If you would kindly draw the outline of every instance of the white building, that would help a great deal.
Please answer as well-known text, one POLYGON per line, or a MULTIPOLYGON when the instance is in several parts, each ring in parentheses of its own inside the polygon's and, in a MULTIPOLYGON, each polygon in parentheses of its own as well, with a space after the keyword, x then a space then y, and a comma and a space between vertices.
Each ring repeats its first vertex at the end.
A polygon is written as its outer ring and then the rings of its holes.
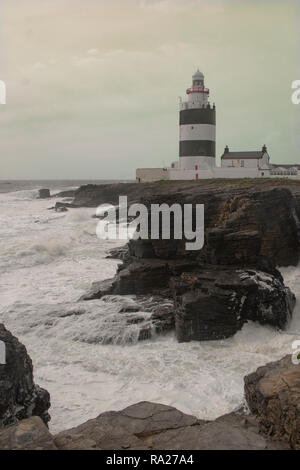
POLYGON ((227 145, 221 158, 221 167, 217 167, 215 157, 216 127, 216 106, 209 103, 209 89, 205 87, 203 74, 198 70, 192 77, 192 86, 186 90, 187 101, 180 100, 179 119, 179 160, 172 163, 171 168, 140 168, 136 170, 136 182, 149 182, 161 180, 184 180, 218 178, 247 178, 270 177, 285 177, 300 179, 300 165, 272 165, 265 145, 258 151, 250 151, 232 152, 227 145))

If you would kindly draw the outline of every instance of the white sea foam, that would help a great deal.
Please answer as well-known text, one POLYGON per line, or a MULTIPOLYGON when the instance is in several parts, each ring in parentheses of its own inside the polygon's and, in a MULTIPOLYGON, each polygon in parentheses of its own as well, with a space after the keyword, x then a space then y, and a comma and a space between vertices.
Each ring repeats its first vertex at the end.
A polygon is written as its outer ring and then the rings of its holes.
MULTIPOLYGON (((107 410, 119 409, 141 400, 150 400, 169 404, 201 418, 212 419, 237 407, 243 400, 243 376, 258 366, 291 352, 292 341, 300 338, 300 313, 298 304, 292 321, 287 331, 282 333, 271 328, 249 323, 232 338, 225 341, 177 343, 173 334, 141 342, 137 341, 139 327, 133 324, 128 326, 119 311, 123 302, 134 302, 133 298, 122 299, 117 296, 110 299, 81 302, 76 301, 89 287, 92 281, 110 278, 115 272, 118 262, 104 257, 108 248, 117 246, 119 242, 98 240, 95 233, 97 220, 92 218, 94 209, 80 209, 58 214, 47 210, 54 202, 35 199, 37 191, 0 194, 0 218, 1 308, 0 319, 25 345, 33 360, 36 382, 48 389, 51 394, 51 430, 55 432, 78 424, 107 410), (102 344, 109 337, 113 337, 116 344, 102 344)), ((300 268, 287 268, 282 270, 287 284, 300 296, 300 268)), ((146 320, 149 313, 139 312, 146 320)))

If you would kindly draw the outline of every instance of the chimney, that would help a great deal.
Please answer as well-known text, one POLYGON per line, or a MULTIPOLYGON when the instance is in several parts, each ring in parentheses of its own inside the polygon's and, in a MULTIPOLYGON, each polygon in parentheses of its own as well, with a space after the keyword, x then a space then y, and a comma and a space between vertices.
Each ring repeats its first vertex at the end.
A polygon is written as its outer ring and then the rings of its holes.
POLYGON ((224 154, 229 153, 229 148, 227 144, 224 150, 224 154))

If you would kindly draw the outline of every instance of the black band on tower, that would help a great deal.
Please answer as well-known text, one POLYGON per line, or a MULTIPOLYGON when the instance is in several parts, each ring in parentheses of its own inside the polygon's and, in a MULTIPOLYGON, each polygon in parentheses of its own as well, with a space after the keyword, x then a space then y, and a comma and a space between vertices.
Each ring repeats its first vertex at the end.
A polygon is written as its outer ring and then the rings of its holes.
POLYGON ((193 109, 181 110, 180 113, 180 125, 191 124, 210 124, 215 125, 216 123, 216 116, 215 109, 207 108, 195 108, 193 109))
POLYGON ((215 157, 215 142, 207 140, 190 140, 188 141, 180 141, 179 156, 181 157, 196 156, 200 156, 215 157))

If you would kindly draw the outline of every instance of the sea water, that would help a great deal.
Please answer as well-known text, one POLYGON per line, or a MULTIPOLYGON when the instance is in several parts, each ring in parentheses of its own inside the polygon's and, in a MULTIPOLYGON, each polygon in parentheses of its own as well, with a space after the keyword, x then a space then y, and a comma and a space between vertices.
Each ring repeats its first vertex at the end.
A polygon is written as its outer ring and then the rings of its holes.
MULTIPOLYGON (((62 214, 49 209, 56 201, 37 199, 38 191, 32 182, 31 189, 15 191, 12 186, 9 192, 0 192, 0 291, 1 301, 0 320, 25 345, 33 361, 35 382, 49 391, 51 396, 51 417, 50 430, 55 433, 79 424, 108 410, 118 410, 142 400, 149 400, 174 406, 184 412, 206 419, 213 419, 238 407, 243 403, 243 376, 260 366, 292 352, 292 342, 300 337, 300 314, 298 302, 292 320, 286 332, 248 322, 234 337, 222 341, 177 343, 173 333, 138 342, 139 325, 125 325, 119 312, 122 302, 134 302, 134 296, 114 296, 103 301, 78 302, 79 297, 89 289, 91 282, 105 279, 114 276, 119 261, 105 258, 109 249, 120 245, 120 242, 99 240, 96 236, 97 219, 93 218, 95 209, 72 209, 62 214), (107 338, 111 338, 111 344, 105 344, 107 338)), ((290 267, 281 270, 287 284, 300 299, 300 268, 290 267)), ((147 317, 147 312, 140 312, 147 317)))

